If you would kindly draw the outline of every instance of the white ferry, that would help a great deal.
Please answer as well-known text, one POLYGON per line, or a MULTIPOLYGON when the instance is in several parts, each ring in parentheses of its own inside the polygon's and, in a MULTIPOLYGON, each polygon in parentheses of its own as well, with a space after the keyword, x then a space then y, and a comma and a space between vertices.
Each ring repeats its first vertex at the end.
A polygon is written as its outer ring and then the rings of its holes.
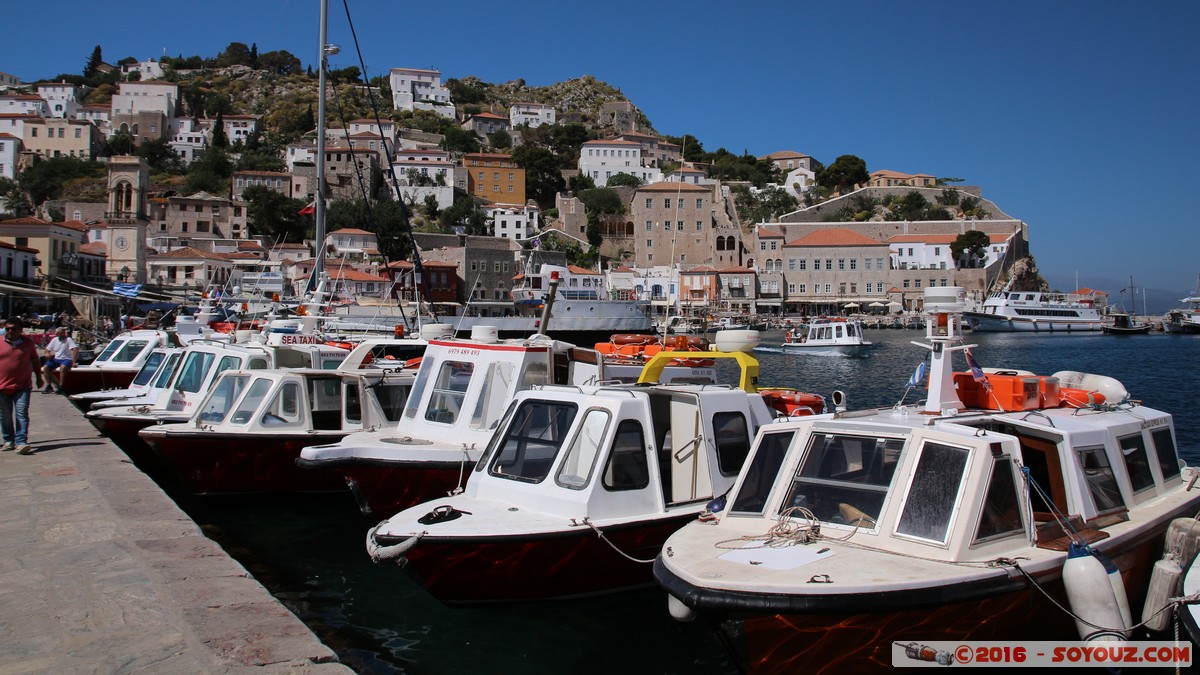
POLYGON ((1094 295, 1077 294, 1047 293, 1030 291, 1013 291, 1007 286, 1002 290, 992 294, 974 311, 965 311, 964 316, 973 331, 1011 332, 1018 331, 1041 332, 1100 332, 1104 324, 1094 295))

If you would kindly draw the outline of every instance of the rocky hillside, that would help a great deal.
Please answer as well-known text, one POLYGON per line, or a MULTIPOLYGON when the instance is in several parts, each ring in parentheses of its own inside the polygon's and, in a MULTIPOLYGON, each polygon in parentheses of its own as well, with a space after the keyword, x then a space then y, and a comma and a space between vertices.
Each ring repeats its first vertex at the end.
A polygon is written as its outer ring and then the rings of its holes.
POLYGON ((560 122, 578 122, 602 135, 632 131, 655 134, 653 126, 643 112, 631 103, 620 90, 589 75, 547 86, 530 86, 522 78, 501 84, 490 84, 471 76, 454 82, 453 89, 463 93, 464 102, 458 105, 459 111, 472 110, 472 105, 484 110, 494 110, 498 113, 506 112, 513 103, 522 102, 549 104, 555 106, 560 122))

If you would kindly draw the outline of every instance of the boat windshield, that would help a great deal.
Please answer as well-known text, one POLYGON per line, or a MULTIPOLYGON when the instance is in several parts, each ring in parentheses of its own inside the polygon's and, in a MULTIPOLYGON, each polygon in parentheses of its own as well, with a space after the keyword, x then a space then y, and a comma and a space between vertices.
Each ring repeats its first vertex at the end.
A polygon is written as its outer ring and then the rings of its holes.
POLYGON ((470 421, 470 427, 476 429, 493 429, 503 414, 513 390, 515 365, 509 362, 495 362, 488 367, 486 376, 482 379, 482 383, 470 421))
POLYGON ((175 383, 175 388, 185 392, 194 393, 199 391, 209 367, 215 359, 215 354, 208 352, 193 352, 187 356, 182 365, 179 377, 175 383))
POLYGON ((133 361, 143 350, 149 343, 147 340, 128 340, 108 361, 116 363, 128 363, 133 361))
POLYGON ((209 395, 201 405, 199 418, 200 422, 217 423, 224 421, 234 403, 244 388, 249 379, 249 375, 230 375, 219 380, 209 395))
POLYGON ((135 377, 131 384, 135 386, 147 385, 153 378, 159 367, 163 362, 167 355, 166 353, 157 351, 151 353, 135 377))
POLYGON ((153 387, 159 389, 167 388, 175 372, 181 357, 181 353, 171 353, 168 357, 166 362, 160 370, 158 375, 154 381, 153 387))
POLYGON ((260 377, 254 380, 238 404, 237 408, 230 421, 232 424, 247 425, 252 421, 254 413, 272 387, 272 380, 260 377))
POLYGON ((455 423, 461 413, 466 393, 471 381, 475 368, 475 363, 460 361, 446 361, 440 364, 440 369, 436 377, 424 418, 429 421, 450 424, 455 423))
POLYGON ((904 439, 829 433, 814 433, 803 461, 781 506, 781 510, 797 507, 806 509, 822 522, 872 527, 878 517, 892 480, 904 439))
POLYGON ((538 483, 545 479, 559 451, 565 443, 578 409, 576 404, 567 402, 536 400, 527 400, 520 404, 488 468, 489 475, 500 478, 532 483, 538 483))
POLYGON ((108 360, 125 344, 126 340, 113 339, 94 360, 94 362, 102 362, 108 360))

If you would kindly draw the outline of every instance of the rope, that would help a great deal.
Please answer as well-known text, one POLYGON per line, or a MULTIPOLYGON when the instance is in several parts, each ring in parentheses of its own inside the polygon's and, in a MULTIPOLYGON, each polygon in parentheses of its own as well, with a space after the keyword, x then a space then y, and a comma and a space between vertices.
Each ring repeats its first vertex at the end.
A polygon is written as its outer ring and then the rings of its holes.
POLYGON ((1018 462, 1017 464, 1021 471, 1028 486, 1032 486, 1043 500, 1050 508, 1052 514, 1062 527, 1064 532, 1071 536, 1074 543, 1087 548, 1091 549, 1087 542, 1083 541, 1078 532, 1070 522, 1061 512, 1051 498, 1045 491, 1032 477, 1029 468, 1023 465, 1018 462))
POLYGON ((581 521, 576 521, 573 517, 571 520, 572 525, 585 525, 592 529, 602 541, 603 541, 612 549, 623 557, 633 562, 643 564, 650 564, 654 562, 653 558, 647 560, 635 558, 621 550, 607 538, 605 534, 586 517, 581 521))

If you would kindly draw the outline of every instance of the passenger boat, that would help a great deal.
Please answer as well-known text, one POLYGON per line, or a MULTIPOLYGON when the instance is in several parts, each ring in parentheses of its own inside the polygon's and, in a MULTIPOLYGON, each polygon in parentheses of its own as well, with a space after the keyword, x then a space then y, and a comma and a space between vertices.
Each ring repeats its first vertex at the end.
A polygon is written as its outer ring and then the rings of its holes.
POLYGON ((791 419, 762 427, 725 508, 712 519, 691 522, 668 539, 655 563, 655 578, 668 593, 669 611, 679 620, 710 617, 741 647, 749 669, 756 672, 861 672, 891 666, 894 646, 930 641, 1090 639, 1125 636, 1133 625, 1172 519, 1195 515, 1200 507, 1200 491, 1187 490, 1199 474, 1180 460, 1171 416, 1130 399, 1119 381, 1067 370, 1052 377, 982 372, 958 334, 963 290, 949 287, 925 290, 929 368, 928 398, 923 405, 791 419), (964 350, 971 372, 953 373, 951 357, 964 350), (1078 624, 1048 596, 1093 625, 1078 624))
POLYGON ((385 517, 414 504, 461 488, 517 391, 539 384, 591 385, 603 380, 604 361, 595 350, 581 348, 539 334, 525 339, 500 339, 494 327, 476 326, 471 338, 430 340, 400 421, 393 427, 352 433, 337 443, 311 446, 302 451, 297 464, 306 469, 333 470, 341 473, 364 512, 385 517))
POLYGON ((1103 320, 1094 295, 1050 293, 1010 290, 1011 280, 1003 290, 989 295, 978 310, 963 312, 971 330, 987 332, 1096 332, 1102 330, 1103 320))
POLYGON ((394 558, 436 598, 451 604, 575 597, 652 584, 650 562, 669 533, 699 516, 732 485, 757 430, 777 416, 756 391, 758 363, 749 353, 756 340, 728 346, 718 333, 716 350, 708 358, 737 360, 741 370, 740 386, 658 383, 660 372, 674 360, 674 351, 663 351, 650 359, 639 385, 539 386, 517 393, 461 492, 407 508, 373 528, 367 538, 368 553, 377 561, 394 558))
POLYGON ((72 395, 68 398, 83 412, 96 408, 118 405, 135 405, 154 401, 159 393, 165 388, 182 354, 182 349, 178 347, 161 347, 152 351, 128 387, 87 392, 72 395))
MULTIPOLYGON (((137 433, 152 424, 183 422, 189 420, 219 374, 227 370, 250 370, 283 367, 336 368, 349 353, 346 349, 318 344, 277 343, 277 339, 264 343, 234 343, 212 340, 196 340, 184 349, 179 366, 165 389, 159 393, 153 402, 108 407, 87 412, 86 417, 94 426, 139 463, 154 463, 153 455, 137 433)), ((281 338, 307 337, 283 334, 281 338)))
POLYGON ((330 492, 347 490, 345 483, 337 473, 301 470, 295 463, 303 447, 337 441, 354 431, 389 426, 397 422, 413 378, 402 362, 394 369, 356 367, 344 370, 287 369, 223 371, 187 423, 160 423, 141 429, 139 435, 186 490, 195 495, 279 492, 330 492))
POLYGON ((1109 313, 1108 315, 1110 322, 1103 325, 1102 329, 1105 334, 1123 335, 1146 334, 1150 332, 1151 328, 1150 324, 1138 320, 1134 317, 1125 313, 1109 313))
POLYGON ((179 346, 165 330, 134 330, 121 333, 112 339, 90 364, 73 367, 66 372, 62 379, 62 386, 65 393, 71 395, 107 389, 119 389, 128 387, 154 350, 166 346, 179 346))
POLYGON ((1187 334, 1193 334, 1200 333, 1200 276, 1190 295, 1180 300, 1188 306, 1168 312, 1163 321, 1163 328, 1166 333, 1187 334))
POLYGON ((872 348, 873 344, 865 339, 861 322, 855 319, 833 318, 819 318, 811 321, 804 332, 788 331, 785 335, 785 341, 779 347, 786 353, 800 353, 830 355, 862 355, 872 348))

